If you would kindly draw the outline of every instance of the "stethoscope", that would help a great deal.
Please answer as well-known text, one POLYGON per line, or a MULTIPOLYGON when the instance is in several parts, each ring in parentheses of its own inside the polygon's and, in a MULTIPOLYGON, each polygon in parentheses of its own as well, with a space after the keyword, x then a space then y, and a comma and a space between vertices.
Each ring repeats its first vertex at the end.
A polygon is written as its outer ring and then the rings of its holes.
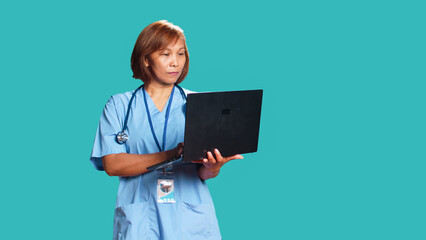
MULTIPOLYGON (((117 133, 116 136, 116 142, 119 144, 123 144, 128 141, 128 136, 125 131, 126 128, 127 130, 127 124, 131 107, 131 105, 135 97, 137 92, 142 88, 145 106, 147 113, 148 119, 153 137, 160 152, 164 151, 165 145, 167 125, 168 120, 173 98, 175 88, 173 87, 169 100, 166 112, 165 122, 163 134, 163 141, 162 148, 160 145, 156 136, 153 126, 149 109, 147 102, 146 96, 146 92, 144 89, 144 85, 142 85, 136 89, 133 93, 130 99, 127 110, 124 123, 122 130, 117 133)), ((187 99, 186 95, 184 91, 180 86, 176 85, 175 85, 179 90, 184 100, 186 101, 187 99)))

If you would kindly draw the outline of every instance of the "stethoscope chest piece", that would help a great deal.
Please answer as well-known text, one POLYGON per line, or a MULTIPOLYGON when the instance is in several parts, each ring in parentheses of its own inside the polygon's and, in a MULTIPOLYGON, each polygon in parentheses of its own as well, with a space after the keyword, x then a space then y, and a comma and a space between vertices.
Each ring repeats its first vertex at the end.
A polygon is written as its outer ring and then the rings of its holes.
POLYGON ((128 139, 128 135, 125 133, 121 131, 117 133, 116 136, 116 142, 119 144, 124 144, 128 139))

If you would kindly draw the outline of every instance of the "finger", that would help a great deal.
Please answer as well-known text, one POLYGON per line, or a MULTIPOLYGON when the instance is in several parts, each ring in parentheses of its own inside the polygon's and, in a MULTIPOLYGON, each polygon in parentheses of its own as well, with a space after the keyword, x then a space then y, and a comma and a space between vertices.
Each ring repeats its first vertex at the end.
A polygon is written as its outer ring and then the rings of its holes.
POLYGON ((224 160, 223 159, 222 155, 221 155, 219 150, 218 149, 214 149, 214 151, 216 158, 217 162, 220 163, 224 160))
POLYGON ((225 158, 227 162, 228 161, 236 159, 243 159, 244 157, 242 155, 238 154, 236 155, 235 155, 225 158))
POLYGON ((209 151, 207 152, 208 162, 208 163, 215 164, 216 163, 216 159, 214 158, 212 153, 209 151))

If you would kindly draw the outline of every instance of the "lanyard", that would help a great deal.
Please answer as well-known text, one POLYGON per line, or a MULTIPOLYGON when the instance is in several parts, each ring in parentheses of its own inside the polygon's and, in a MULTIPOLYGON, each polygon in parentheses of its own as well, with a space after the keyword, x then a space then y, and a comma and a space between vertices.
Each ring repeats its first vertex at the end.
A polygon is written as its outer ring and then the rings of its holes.
POLYGON ((147 102, 146 96, 146 92, 144 86, 142 86, 143 90, 144 101, 149 122, 151 131, 156 144, 160 152, 164 151, 165 149, 166 139, 166 135, 168 120, 171 107, 173 99, 174 91, 175 88, 173 87, 171 94, 169 98, 168 104, 166 112, 164 128, 163 133, 163 141, 162 148, 161 148, 155 133, 151 118, 150 111, 147 102))

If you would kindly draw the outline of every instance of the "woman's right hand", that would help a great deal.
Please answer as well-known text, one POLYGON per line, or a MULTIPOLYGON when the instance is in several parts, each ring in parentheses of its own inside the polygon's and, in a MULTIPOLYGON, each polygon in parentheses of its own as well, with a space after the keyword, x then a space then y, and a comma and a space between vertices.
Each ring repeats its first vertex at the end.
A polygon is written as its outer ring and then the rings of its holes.
POLYGON ((172 157, 170 158, 175 158, 179 156, 183 153, 184 143, 182 142, 180 143, 173 149, 172 150, 172 157))

